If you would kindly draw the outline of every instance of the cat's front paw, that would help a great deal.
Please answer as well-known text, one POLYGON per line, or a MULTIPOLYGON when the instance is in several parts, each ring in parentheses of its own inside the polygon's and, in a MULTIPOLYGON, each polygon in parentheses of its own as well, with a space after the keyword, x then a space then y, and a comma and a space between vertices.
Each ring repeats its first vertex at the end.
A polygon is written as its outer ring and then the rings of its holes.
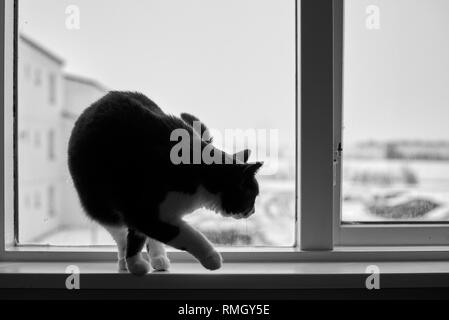
POLYGON ((151 258, 151 265, 155 271, 167 271, 170 267, 170 262, 167 256, 163 255, 159 255, 159 256, 151 258))
POLYGON ((206 256, 206 258, 201 261, 202 264, 206 269, 211 270, 216 270, 221 268, 223 260, 219 252, 213 251, 213 252, 206 256))
POLYGON ((146 260, 141 257, 141 254, 134 255, 136 256, 126 258, 127 267, 129 271, 130 272, 135 275, 144 275, 148 273, 150 269, 149 264, 146 260))

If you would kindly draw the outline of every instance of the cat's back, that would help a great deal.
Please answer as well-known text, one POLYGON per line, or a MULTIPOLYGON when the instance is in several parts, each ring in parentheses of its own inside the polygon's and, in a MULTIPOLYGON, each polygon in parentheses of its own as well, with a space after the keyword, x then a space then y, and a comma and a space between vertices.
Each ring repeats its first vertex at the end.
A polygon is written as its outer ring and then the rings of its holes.
MULTIPOLYGON (((71 135, 84 134, 95 132, 99 132, 109 128, 106 126, 114 126, 110 128, 116 130, 121 129, 121 125, 128 125, 132 122, 148 121, 149 118, 164 118, 165 114, 154 102, 142 94, 138 93, 129 92, 111 91, 88 107, 79 117, 76 122, 71 135)), ((126 129, 132 129, 131 126, 126 129)))
POLYGON ((69 144, 69 152, 74 151, 82 145, 91 144, 96 144, 96 147, 106 146, 112 143, 116 145, 122 141, 128 143, 130 138, 143 138, 144 134, 148 139, 148 136, 153 131, 155 137, 163 133, 162 131, 167 127, 164 123, 169 118, 154 102, 144 95, 140 93, 129 92, 111 91, 103 97, 84 110, 77 120, 73 128, 69 144))
POLYGON ((173 129, 184 124, 164 113, 152 100, 140 93, 112 91, 94 103, 83 112, 75 123, 69 142, 69 166, 73 174, 77 171, 86 171, 89 167, 93 170, 107 170, 109 165, 114 167, 108 169, 121 169, 117 166, 125 166, 131 162, 137 165, 151 162, 155 164, 165 160, 170 148, 170 135, 173 129))

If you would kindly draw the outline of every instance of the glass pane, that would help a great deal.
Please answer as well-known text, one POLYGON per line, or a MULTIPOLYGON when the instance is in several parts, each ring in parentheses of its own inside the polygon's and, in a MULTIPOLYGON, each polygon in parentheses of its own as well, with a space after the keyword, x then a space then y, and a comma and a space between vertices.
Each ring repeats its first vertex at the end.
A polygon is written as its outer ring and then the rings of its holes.
POLYGON ((374 222, 378 221, 397 222, 409 221, 420 222, 436 222, 449 221, 449 23, 447 16, 449 10, 449 0, 346 0, 345 16, 344 97, 344 142, 345 146, 343 168, 343 203, 342 220, 346 222, 374 222))
MULTIPOLYGON (((291 246, 295 241, 295 124, 295 1, 259 0, 78 0, 71 1, 51 0, 20 0, 19 5, 18 97, 18 163, 19 177, 18 210, 20 242, 26 244, 75 245, 100 245, 113 243, 108 233, 87 218, 80 206, 67 167, 67 142, 76 119, 83 110, 110 90, 130 90, 144 93, 157 103, 165 112, 176 115, 186 112, 196 115, 210 127, 225 136, 227 130, 247 130, 257 134, 257 153, 253 152, 250 161, 265 160, 264 170, 259 174, 260 194, 256 203, 256 214, 246 220, 233 220, 202 209, 187 218, 214 242, 222 245, 291 246)), ((230 153, 226 143, 215 137, 214 142, 230 153)), ((243 134, 236 134, 234 139, 240 139, 243 134)))

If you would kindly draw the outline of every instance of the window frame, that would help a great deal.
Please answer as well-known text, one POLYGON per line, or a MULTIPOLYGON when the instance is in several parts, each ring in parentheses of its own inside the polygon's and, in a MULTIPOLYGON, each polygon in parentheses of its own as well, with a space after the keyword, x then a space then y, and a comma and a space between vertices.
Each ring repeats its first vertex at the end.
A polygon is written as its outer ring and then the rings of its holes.
POLYGON ((334 83, 335 87, 334 96, 334 142, 336 165, 336 174, 337 182, 334 194, 334 244, 337 246, 449 246, 449 224, 443 222, 437 223, 347 223, 341 222, 342 210, 342 203, 341 199, 343 186, 342 177, 342 167, 343 159, 342 152, 337 151, 339 144, 343 142, 343 126, 344 104, 343 98, 344 82, 344 18, 345 12, 344 1, 335 1, 334 22, 334 59, 334 83))
MULTIPOLYGON (((296 118, 297 122, 296 151, 296 237, 297 241, 292 248, 281 247, 251 248, 218 248, 227 262, 264 262, 271 261, 286 262, 309 261, 373 261, 378 259, 400 261, 415 259, 449 260, 449 249, 445 246, 428 246, 404 247, 399 246, 385 248, 380 246, 385 244, 367 240, 378 240, 375 232, 370 235, 374 238, 366 237, 366 230, 371 226, 340 226, 341 159, 338 151, 341 139, 342 89, 343 0, 294 0, 296 5, 296 88, 296 118)), ((0 85, 0 101, 4 101, 0 113, 0 172, 0 178, 4 183, 0 189, 0 261, 114 261, 116 257, 115 248, 111 246, 77 247, 17 246, 17 224, 14 220, 15 196, 14 181, 17 177, 14 159, 14 114, 13 110, 15 74, 14 52, 17 48, 14 35, 18 0, 5 0, 0 7, 0 45, 4 44, 4 50, 0 50, 0 73, 4 73, 4 85, 0 85)), ((173 262, 186 262, 194 260, 188 253, 170 250, 169 255, 173 262)), ((428 229, 420 229, 424 236, 428 229)), ((388 231, 389 227, 380 230, 388 231)))
MULTIPOLYGON (((69 259, 74 259, 82 261, 97 260, 116 260, 115 246, 70 247, 56 246, 20 245, 17 238, 18 233, 17 222, 14 212, 17 205, 14 195, 18 193, 14 188, 17 171, 17 155, 14 146, 15 137, 14 126, 14 106, 16 97, 12 95, 13 90, 16 79, 17 63, 15 53, 17 49, 17 30, 16 26, 18 15, 18 8, 19 0, 4 0, 4 7, 0 4, 0 33, 5 37, 0 39, 1 44, 4 44, 4 56, 0 56, 3 69, 5 83, 0 94, 0 99, 4 101, 4 106, 1 113, 4 117, 1 122, 4 126, 4 130, 0 134, 3 145, 1 149, 2 153, 1 158, 5 161, 2 166, 4 185, 4 192, 0 192, 3 198, 3 209, 0 213, 0 260, 18 260, 57 261, 69 259), (3 235, 1 230, 6 230, 3 235), (6 135, 1 136, 4 131, 6 135)), ((223 254, 225 259, 229 261, 252 260, 258 260, 269 255, 282 256, 281 259, 290 259, 290 254, 299 251, 295 240, 293 247, 242 247, 218 248, 223 254)), ((188 253, 176 251, 170 251, 171 258, 175 261, 189 261, 193 260, 188 253)), ((300 13, 299 0, 293 0, 297 9, 295 13, 296 27, 298 14, 300 13)), ((296 56, 296 65, 298 66, 300 60, 296 56)), ((296 175, 296 186, 300 183, 296 175)), ((295 229, 295 239, 299 232, 295 229)), ((296 93, 296 111, 298 102, 296 93)), ((300 190, 296 187, 296 193, 300 190)))

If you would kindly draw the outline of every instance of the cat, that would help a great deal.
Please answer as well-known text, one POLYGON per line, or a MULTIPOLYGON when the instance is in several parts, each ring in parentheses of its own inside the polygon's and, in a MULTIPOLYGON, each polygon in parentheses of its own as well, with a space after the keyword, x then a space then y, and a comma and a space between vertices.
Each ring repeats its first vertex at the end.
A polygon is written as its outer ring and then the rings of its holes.
POLYGON ((168 270, 170 266, 164 244, 189 252, 207 269, 216 270, 222 266, 222 257, 203 234, 183 220, 183 216, 203 207, 224 215, 236 218, 247 218, 255 212, 254 205, 260 190, 255 175, 264 163, 247 163, 251 150, 244 150, 232 156, 214 147, 207 127, 193 115, 183 113, 180 118, 167 114, 143 93, 111 91, 87 108, 78 118, 71 133, 68 150, 68 167, 82 206, 89 217, 103 226, 108 230, 117 244, 119 269, 138 275, 149 273, 150 265, 156 270, 168 270), (176 129, 183 129, 187 131, 192 141, 200 144, 202 150, 208 146, 224 160, 231 159, 233 163, 211 164, 173 164, 169 155, 176 142, 171 140, 171 133, 176 129), (145 245, 149 253, 149 259, 141 253, 145 245), (195 121, 201 124, 199 128, 194 126, 195 121))

